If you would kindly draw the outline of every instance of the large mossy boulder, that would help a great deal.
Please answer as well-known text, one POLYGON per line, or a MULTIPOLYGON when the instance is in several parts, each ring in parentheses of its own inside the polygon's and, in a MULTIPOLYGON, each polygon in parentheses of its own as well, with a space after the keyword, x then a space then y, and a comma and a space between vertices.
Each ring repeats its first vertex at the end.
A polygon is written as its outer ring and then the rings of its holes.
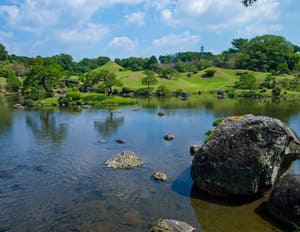
POLYGON ((269 213, 279 220, 286 223, 290 224, 294 224, 300 227, 300 175, 293 176, 288 176, 279 181, 276 185, 271 194, 268 203, 268 209, 269 213))
POLYGON ((241 116, 228 117, 221 122, 209 138, 194 157, 191 170, 192 177, 197 186, 202 190, 216 196, 233 196, 237 195, 246 196, 253 196, 264 192, 270 188, 275 182, 279 178, 287 171, 291 164, 297 157, 300 151, 300 142, 298 137, 288 126, 277 119, 263 116, 245 115, 241 116))

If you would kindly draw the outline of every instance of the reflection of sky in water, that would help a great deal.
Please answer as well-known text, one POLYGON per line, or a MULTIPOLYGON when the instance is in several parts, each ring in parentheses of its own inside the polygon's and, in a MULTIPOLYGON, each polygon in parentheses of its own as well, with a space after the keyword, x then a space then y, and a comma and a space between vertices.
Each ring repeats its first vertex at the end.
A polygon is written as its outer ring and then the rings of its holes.
MULTIPOLYGON (((300 114, 296 114, 298 115, 294 115, 289 118, 289 122, 288 123, 290 127, 291 128, 296 132, 299 137, 300 135, 300 114)), ((296 160, 298 161, 295 161, 292 167, 291 174, 300 174, 300 160, 296 160)))

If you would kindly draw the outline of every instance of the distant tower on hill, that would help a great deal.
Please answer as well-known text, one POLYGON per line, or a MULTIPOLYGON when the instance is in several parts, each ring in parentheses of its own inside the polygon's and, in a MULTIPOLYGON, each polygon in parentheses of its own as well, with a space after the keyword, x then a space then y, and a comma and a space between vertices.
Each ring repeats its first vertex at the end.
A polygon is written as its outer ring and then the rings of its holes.
POLYGON ((201 46, 200 50, 201 54, 204 53, 204 46, 201 46))

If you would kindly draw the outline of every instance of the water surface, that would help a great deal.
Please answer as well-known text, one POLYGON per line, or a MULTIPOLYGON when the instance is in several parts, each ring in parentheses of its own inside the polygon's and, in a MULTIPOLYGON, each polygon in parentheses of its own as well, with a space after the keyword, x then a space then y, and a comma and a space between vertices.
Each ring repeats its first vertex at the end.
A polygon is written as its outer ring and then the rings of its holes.
MULTIPOLYGON (((198 192, 193 185, 190 175, 190 167, 192 158, 189 154, 189 145, 203 143, 206 131, 212 128, 211 124, 217 117, 222 116, 251 113, 276 117, 289 124, 300 135, 300 104, 296 101, 283 101, 278 104, 270 101, 228 100, 220 100, 201 98, 194 98, 189 101, 159 101, 155 99, 140 102, 144 106, 138 111, 134 111, 132 107, 119 108, 120 112, 112 112, 108 109, 91 109, 75 112, 64 110, 14 111, 7 99, 1 98, 0 107, 0 231, 148 231, 151 223, 159 218, 171 218, 185 221, 204 232, 232 231, 282 231, 279 227, 260 214, 260 209, 266 197, 256 201, 233 204, 216 201, 198 192), (113 170, 105 167, 103 163, 113 155, 124 150, 135 151, 145 163, 143 167, 132 170, 113 170), (170 179, 165 183, 158 183, 151 178, 152 171, 163 170, 170 179), (176 136, 174 141, 168 142, 163 139, 163 135, 169 131, 176 136), (122 145, 114 141, 119 138, 125 139, 126 143, 122 145), (164 117, 157 117, 158 110, 165 113, 164 117)), ((295 161, 291 173, 300 173, 300 163, 295 161)))

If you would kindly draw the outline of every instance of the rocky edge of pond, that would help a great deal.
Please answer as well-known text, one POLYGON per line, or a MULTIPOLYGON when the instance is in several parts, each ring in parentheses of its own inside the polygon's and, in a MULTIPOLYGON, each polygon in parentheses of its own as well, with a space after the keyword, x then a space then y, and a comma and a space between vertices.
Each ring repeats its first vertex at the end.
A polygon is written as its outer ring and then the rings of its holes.
POLYGON ((124 151, 114 156, 110 159, 105 162, 105 165, 110 168, 117 169, 130 169, 142 166, 144 164, 134 152, 126 151, 124 151))
POLYGON ((191 175, 194 182, 199 189, 213 196, 222 197, 253 197, 263 193, 272 187, 279 181, 272 193, 268 204, 270 213, 280 220, 285 222, 299 224, 300 206, 299 207, 300 189, 300 185, 299 176, 290 177, 281 179, 288 171, 293 161, 299 158, 300 148, 300 141, 295 132, 284 123, 277 119, 263 116, 244 115, 242 116, 235 116, 224 119, 213 132, 211 136, 196 153, 193 159, 191 170, 191 175))
POLYGON ((150 231, 151 232, 195 232, 196 230, 196 229, 185 222, 181 221, 174 220, 168 219, 159 219, 155 225, 154 224, 150 231))

